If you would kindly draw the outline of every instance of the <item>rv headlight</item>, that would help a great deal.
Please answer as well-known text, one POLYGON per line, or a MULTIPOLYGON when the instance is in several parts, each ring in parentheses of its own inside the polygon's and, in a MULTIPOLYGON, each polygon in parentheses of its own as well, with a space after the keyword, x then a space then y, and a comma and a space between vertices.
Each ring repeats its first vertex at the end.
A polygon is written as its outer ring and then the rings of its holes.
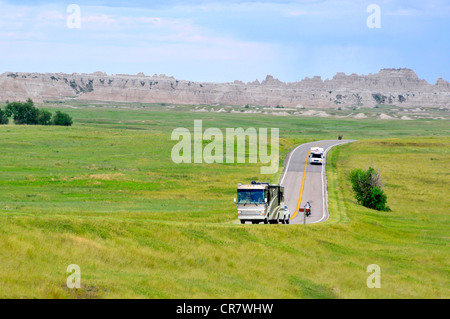
POLYGON ((264 215, 264 212, 262 211, 260 211, 260 215, 264 215))
POLYGON ((237 213, 239 216, 241 213, 241 211, 238 210, 237 213))

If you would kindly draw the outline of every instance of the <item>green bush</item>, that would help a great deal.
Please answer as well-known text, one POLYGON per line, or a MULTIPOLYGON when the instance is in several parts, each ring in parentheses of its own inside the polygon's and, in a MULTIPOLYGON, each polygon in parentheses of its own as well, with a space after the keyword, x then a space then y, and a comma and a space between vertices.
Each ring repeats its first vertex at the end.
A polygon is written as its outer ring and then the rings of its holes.
POLYGON ((71 126, 73 122, 71 117, 66 113, 60 112, 61 111, 56 111, 56 113, 53 118, 53 123, 54 125, 65 126, 71 126))
POLYGON ((7 104, 6 109, 6 115, 9 117, 13 115, 14 123, 19 125, 23 124, 34 125, 38 124, 39 109, 34 106, 34 102, 30 99, 23 103, 21 102, 12 102, 7 104))
POLYGON ((7 105, 4 111, 0 109, 0 124, 8 124, 9 120, 8 118, 12 116, 15 124, 42 125, 50 125, 71 126, 73 122, 71 117, 67 114, 56 110, 56 114, 52 117, 52 113, 48 111, 39 109, 34 106, 34 102, 29 98, 26 102, 11 102, 7 101, 7 105))
POLYGON ((382 187, 381 176, 379 172, 376 172, 374 168, 370 167, 367 171, 365 171, 358 169, 351 171, 350 176, 349 176, 352 184, 352 188, 355 193, 355 197, 359 203, 365 207, 381 211, 390 211, 390 207, 386 206, 387 200, 387 196, 383 193, 382 187))
POLYGON ((43 125, 51 125, 52 123, 52 113, 48 111, 43 110, 39 110, 38 121, 38 123, 36 124, 43 125))
POLYGON ((9 123, 9 119, 5 110, 4 112, 0 107, 0 125, 5 125, 9 123))

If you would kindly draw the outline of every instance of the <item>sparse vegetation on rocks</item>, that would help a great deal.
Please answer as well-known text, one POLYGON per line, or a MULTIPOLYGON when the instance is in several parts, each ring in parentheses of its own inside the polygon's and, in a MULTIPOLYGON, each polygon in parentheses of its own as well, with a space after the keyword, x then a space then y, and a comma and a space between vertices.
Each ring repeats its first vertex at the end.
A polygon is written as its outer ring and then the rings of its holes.
POLYGON ((173 77, 162 75, 147 76, 143 74, 137 76, 123 74, 107 75, 101 72, 90 74, 66 74, 60 73, 46 74, 17 72, 0 74, 0 89, 3 99, 23 100, 32 95, 39 102, 44 100, 72 96, 82 100, 136 102, 145 103, 162 102, 178 104, 215 104, 239 106, 248 104, 252 106, 259 105, 266 107, 284 106, 285 108, 301 106, 311 106, 334 109, 338 106, 371 108, 377 104, 410 107, 420 106, 429 108, 450 107, 448 96, 450 89, 450 83, 442 78, 433 85, 419 78, 412 69, 384 69, 374 74, 362 75, 338 73, 333 78, 324 80, 319 76, 301 79, 296 82, 284 82, 270 75, 264 80, 245 83, 239 80, 229 83, 195 82, 187 80, 178 80, 173 77))

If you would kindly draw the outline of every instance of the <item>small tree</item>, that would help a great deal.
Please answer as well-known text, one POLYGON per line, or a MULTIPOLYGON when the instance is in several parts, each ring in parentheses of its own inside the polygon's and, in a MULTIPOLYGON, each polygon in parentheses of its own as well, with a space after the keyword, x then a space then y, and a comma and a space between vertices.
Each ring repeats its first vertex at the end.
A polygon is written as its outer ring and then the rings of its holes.
POLYGON ((38 121, 38 123, 36 124, 43 125, 51 125, 52 123, 52 116, 51 112, 43 110, 39 110, 38 121))
POLYGON ((4 112, 0 109, 0 124, 7 124, 9 120, 9 117, 13 116, 15 124, 42 125, 50 125, 71 126, 73 122, 71 117, 67 114, 56 110, 56 114, 52 117, 52 113, 45 110, 41 110, 34 106, 34 102, 29 98, 26 102, 8 102, 4 112))
POLYGON ((66 113, 60 112, 61 111, 56 111, 56 113, 53 118, 53 123, 54 125, 65 126, 71 126, 73 122, 71 117, 66 113))
POLYGON ((5 125, 9 123, 9 119, 5 110, 4 112, 0 107, 0 125, 5 125))
POLYGON ((34 102, 30 99, 23 103, 21 102, 12 102, 7 104, 6 109, 6 114, 8 117, 12 115, 14 119, 15 124, 23 124, 34 125, 38 124, 39 109, 34 106, 34 102))
POLYGON ((365 171, 358 169, 351 171, 350 176, 349 176, 352 184, 352 188, 355 193, 355 197, 359 203, 365 207, 381 211, 390 211, 390 207, 386 206, 387 201, 387 197, 382 190, 382 186, 381 177, 380 173, 375 171, 371 166, 367 171, 365 171))

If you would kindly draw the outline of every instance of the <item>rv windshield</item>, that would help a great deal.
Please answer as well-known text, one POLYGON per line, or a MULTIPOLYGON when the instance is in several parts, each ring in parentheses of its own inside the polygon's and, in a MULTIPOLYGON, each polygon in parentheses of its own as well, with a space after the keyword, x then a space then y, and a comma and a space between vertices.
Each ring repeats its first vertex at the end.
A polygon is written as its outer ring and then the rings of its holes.
POLYGON ((320 154, 312 154, 312 158, 320 158, 323 156, 320 154))
POLYGON ((238 190, 238 204, 255 203, 264 203, 264 191, 262 190, 238 190))

